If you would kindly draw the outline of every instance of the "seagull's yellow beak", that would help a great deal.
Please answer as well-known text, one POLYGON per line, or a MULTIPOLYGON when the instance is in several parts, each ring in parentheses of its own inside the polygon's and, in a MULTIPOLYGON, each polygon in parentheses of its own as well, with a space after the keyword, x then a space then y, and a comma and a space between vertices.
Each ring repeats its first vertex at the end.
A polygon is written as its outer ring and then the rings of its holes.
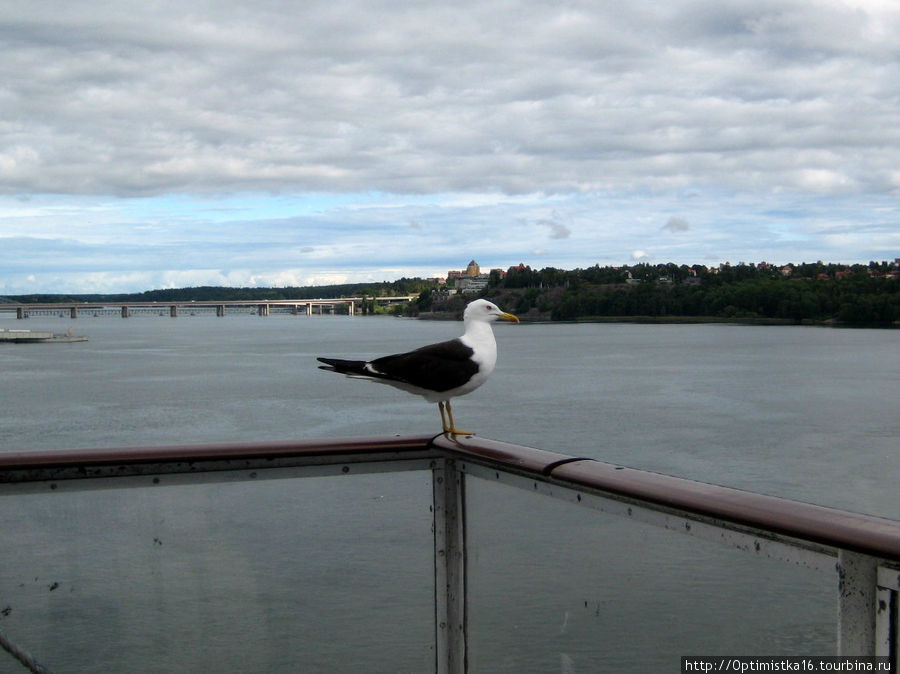
POLYGON ((509 313, 504 312, 499 315, 498 320, 503 321, 515 323, 519 323, 519 319, 514 315, 509 313))

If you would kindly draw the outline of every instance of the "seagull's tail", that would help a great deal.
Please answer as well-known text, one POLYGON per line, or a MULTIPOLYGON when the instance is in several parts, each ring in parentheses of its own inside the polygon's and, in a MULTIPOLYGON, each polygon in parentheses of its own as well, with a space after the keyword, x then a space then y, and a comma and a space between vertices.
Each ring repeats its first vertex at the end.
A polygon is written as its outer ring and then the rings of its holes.
POLYGON ((318 357, 317 360, 326 365, 319 365, 319 369, 331 371, 352 376, 372 376, 372 372, 366 370, 367 362, 359 360, 346 360, 331 358, 318 357))

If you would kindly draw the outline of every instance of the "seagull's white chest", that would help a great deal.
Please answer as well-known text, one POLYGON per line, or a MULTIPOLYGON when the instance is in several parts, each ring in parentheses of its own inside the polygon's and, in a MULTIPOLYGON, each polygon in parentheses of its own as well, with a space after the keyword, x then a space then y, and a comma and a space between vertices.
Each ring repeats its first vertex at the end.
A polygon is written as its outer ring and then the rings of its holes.
POLYGON ((484 329, 474 330, 462 336, 459 340, 474 350, 472 358, 479 366, 479 375, 483 374, 485 377, 491 373, 496 365, 497 355, 497 348, 493 333, 489 325, 478 326, 484 329))
POLYGON ((459 339, 473 350, 472 360, 478 365, 478 370, 466 384, 445 393, 448 398, 467 394, 481 386, 488 378, 494 370, 497 359, 497 347, 493 332, 489 324, 477 324, 459 339))

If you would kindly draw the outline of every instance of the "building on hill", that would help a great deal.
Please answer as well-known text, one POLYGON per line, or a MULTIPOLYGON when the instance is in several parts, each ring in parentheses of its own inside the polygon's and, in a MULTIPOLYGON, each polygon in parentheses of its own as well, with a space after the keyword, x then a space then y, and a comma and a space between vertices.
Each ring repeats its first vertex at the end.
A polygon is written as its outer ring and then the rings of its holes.
POLYGON ((490 275, 486 273, 482 273, 479 265, 475 260, 471 260, 468 264, 465 270, 448 270, 447 281, 453 281, 457 293, 470 294, 474 294, 479 292, 488 286, 490 275))
POLYGON ((456 279, 466 277, 477 277, 481 275, 480 267, 476 261, 471 260, 468 264, 465 270, 449 270, 447 277, 449 279, 456 279))
POLYGON ((489 280, 489 275, 479 275, 477 276, 469 276, 457 279, 455 286, 458 292, 464 294, 473 294, 479 292, 488 286, 489 280))

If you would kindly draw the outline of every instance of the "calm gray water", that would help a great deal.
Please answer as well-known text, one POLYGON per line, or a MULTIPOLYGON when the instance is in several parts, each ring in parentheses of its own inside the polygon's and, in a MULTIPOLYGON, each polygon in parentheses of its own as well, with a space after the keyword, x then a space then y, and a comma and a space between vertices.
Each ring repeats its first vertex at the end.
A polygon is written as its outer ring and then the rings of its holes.
MULTIPOLYGON (((432 664, 430 475, 404 474, 9 497, 0 500, 4 562, 0 574, 0 628, 57 671, 427 672, 432 664)), ((458 423, 482 436, 827 505, 900 519, 897 390, 900 373, 900 331, 709 325, 524 325, 496 325, 501 357, 489 383, 454 406, 458 423)), ((834 652, 834 579, 505 488, 473 481, 469 486, 471 667, 473 672, 679 671, 678 655, 703 653, 826 654, 834 652)), ((380 318, 256 316, 32 319, 25 323, 0 315, 0 327, 73 329, 90 337, 89 343, 1 346, 0 451, 438 432, 437 407, 393 389, 317 370, 314 356, 379 356, 457 335, 461 324, 380 318)), ((19 670, 0 652, 0 672, 19 670)))

